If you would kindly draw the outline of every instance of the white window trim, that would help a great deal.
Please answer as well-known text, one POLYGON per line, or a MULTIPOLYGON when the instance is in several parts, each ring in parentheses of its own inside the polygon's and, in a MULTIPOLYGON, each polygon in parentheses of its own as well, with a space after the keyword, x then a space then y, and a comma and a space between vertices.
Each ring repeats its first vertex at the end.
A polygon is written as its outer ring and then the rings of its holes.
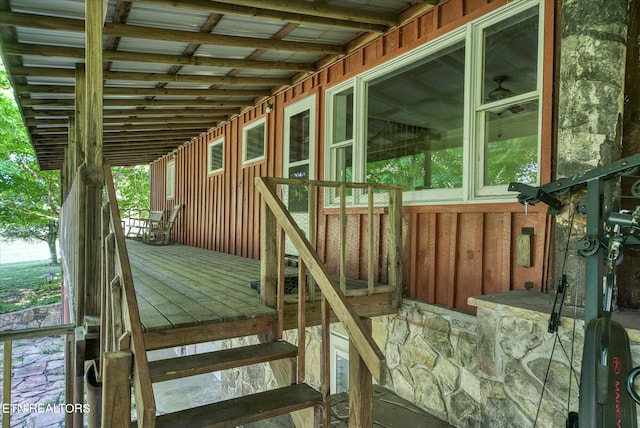
MULTIPOLYGON (((332 394, 336 393, 337 385, 337 369, 336 365, 337 357, 340 357, 345 360, 349 361, 349 338, 334 331, 331 331, 330 338, 330 391, 332 394)), ((347 383, 349 377, 347 375, 347 383)))
POLYGON ((287 179, 289 172, 289 168, 292 167, 307 164, 309 165, 309 179, 315 179, 315 140, 316 134, 315 130, 316 124, 316 95, 314 94, 301 100, 286 106, 284 110, 285 119, 284 122, 284 135, 283 172, 283 176, 287 179), (289 162, 290 156, 289 138, 290 128, 290 121, 291 117, 307 110, 309 110, 309 128, 310 132, 309 139, 309 159, 295 162, 289 162))
POLYGON ((242 164, 244 165, 260 161, 266 159, 267 133, 267 129, 266 118, 261 118, 244 126, 243 129, 242 160, 242 164), (263 145, 263 152, 261 156, 255 157, 247 160, 247 133, 251 130, 264 124, 263 145))
POLYGON ((224 171, 225 156, 224 155, 224 137, 215 140, 208 144, 207 157, 207 164, 208 174, 215 174, 224 171), (213 147, 218 145, 222 145, 222 165, 220 168, 212 169, 211 160, 211 152, 213 147))
MULTIPOLYGON (((477 68, 483 62, 478 58, 482 55, 480 34, 487 27, 528 9, 538 7, 539 30, 538 51, 537 89, 529 93, 510 98, 510 102, 518 101, 521 96, 523 101, 537 99, 540 104, 538 111, 538 166, 541 160, 542 98, 544 31, 544 2, 540 0, 530 0, 519 2, 512 2, 485 16, 479 18, 408 52, 367 71, 355 77, 329 88, 325 92, 325 131, 326 139, 324 176, 329 180, 336 180, 333 155, 337 147, 352 145, 353 151, 353 163, 352 168, 354 181, 365 182, 366 146, 363 142, 366 134, 366 92, 367 84, 375 79, 435 53, 451 45, 464 41, 465 47, 464 95, 465 103, 463 122, 463 180, 461 189, 434 189, 409 191, 403 192, 403 205, 420 205, 501 202, 513 202, 515 197, 507 191, 506 186, 479 186, 482 170, 482 159, 477 160, 477 151, 483 152, 483 147, 481 115, 495 103, 482 105, 479 84, 474 77, 479 75, 477 68), (354 120, 353 139, 334 145, 332 140, 333 130, 333 96, 353 86, 354 98, 354 120)), ((538 182, 541 175, 538 171, 538 182)))
POLYGON ((175 160, 171 161, 167 162, 166 173, 166 184, 165 182, 166 199, 175 199, 175 160))

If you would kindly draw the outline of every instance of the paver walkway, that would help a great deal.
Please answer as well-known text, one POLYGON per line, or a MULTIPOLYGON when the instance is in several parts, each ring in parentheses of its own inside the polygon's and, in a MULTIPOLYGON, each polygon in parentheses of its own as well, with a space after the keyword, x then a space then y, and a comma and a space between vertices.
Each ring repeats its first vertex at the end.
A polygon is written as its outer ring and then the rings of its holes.
MULTIPOLYGON (((31 339, 24 339, 13 341, 13 356, 12 397, 9 406, 13 411, 11 415, 11 427, 45 428, 64 427, 65 409, 65 398, 64 355, 63 351, 64 341, 62 336, 31 339)), ((0 363, 0 385, 2 382, 2 367, 0 363)), ((7 408, 7 403, 3 403, 3 408, 7 408)))

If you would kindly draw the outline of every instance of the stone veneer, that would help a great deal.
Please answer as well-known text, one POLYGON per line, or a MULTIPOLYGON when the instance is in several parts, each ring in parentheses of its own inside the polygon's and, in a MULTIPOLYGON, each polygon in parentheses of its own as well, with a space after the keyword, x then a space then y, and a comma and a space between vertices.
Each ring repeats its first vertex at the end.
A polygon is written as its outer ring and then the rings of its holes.
MULTIPOLYGON (((582 357, 583 321, 576 321, 574 335, 573 308, 564 308, 559 337, 546 332, 553 296, 523 290, 503 294, 470 299, 470 304, 478 307, 476 316, 416 301, 406 300, 398 314, 373 318, 373 333, 375 341, 386 354, 388 369, 386 387, 410 402, 457 427, 533 427, 538 412, 537 427, 565 427, 568 397, 571 392, 571 411, 577 411, 577 381, 582 357), (554 344, 555 348, 542 403, 539 407, 543 383, 554 344), (573 355, 574 375, 570 375, 569 366, 571 351, 573 355)), ((223 399, 276 387, 270 371, 265 364, 223 372, 223 399)), ((320 328, 308 328, 306 348, 307 383, 320 388, 320 328)), ((634 363, 640 364, 640 331, 629 329, 634 363)), ((228 346, 258 342, 254 337, 227 342, 228 346)), ((284 333, 286 340, 296 344, 297 332, 289 331, 284 333)), ((331 329, 344 334, 341 324, 333 324, 331 329)))

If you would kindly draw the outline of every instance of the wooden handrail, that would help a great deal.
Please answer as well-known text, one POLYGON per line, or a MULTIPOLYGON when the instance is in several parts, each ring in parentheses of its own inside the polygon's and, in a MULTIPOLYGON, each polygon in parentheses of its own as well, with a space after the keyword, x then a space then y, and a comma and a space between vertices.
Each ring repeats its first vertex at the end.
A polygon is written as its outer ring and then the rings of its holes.
MULTIPOLYGON (((156 406, 150 377, 146 350, 144 345, 142 328, 127 249, 119 212, 113 179, 109 167, 104 167, 105 185, 110 216, 111 232, 113 233, 115 258, 118 274, 117 282, 122 291, 121 299, 122 317, 124 324, 123 328, 130 333, 130 350, 133 355, 133 370, 132 374, 134 391, 138 416, 138 427, 153 427, 155 423, 156 406)), ((124 348, 117 351, 125 351, 124 348)))
MULTIPOLYGON (((356 312, 348 303, 345 296, 320 258, 275 191, 275 183, 289 182, 289 180, 256 177, 255 182, 256 187, 261 194, 264 202, 287 235, 307 267, 308 270, 321 290, 324 298, 335 314, 345 327, 355 348, 371 373, 380 384, 384 383, 386 374, 386 360, 384 355, 368 333, 356 312)), ((300 184, 298 180, 291 180, 291 183, 300 184)), ((363 188, 367 188, 366 183, 363 188)))

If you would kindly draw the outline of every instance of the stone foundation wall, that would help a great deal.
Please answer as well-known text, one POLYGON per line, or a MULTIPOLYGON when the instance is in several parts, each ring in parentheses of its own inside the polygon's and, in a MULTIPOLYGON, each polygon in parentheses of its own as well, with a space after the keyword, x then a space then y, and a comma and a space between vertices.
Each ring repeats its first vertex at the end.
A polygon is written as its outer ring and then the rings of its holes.
MULTIPOLYGON (((584 326, 581 320, 575 324, 575 337, 573 319, 563 318, 558 341, 547 331, 548 313, 536 310, 518 308, 503 304, 480 304, 475 316, 420 302, 406 300, 399 314, 373 318, 373 333, 375 341, 386 354, 388 369, 386 387, 410 402, 457 427, 533 427, 537 416, 537 427, 565 427, 568 397, 571 391, 570 410, 577 411, 579 369, 581 364, 584 326), (541 406, 540 401, 545 375, 547 379, 541 406), (573 352, 573 374, 569 371, 571 352, 573 352), (549 375, 545 374, 551 358, 549 375)), ((265 364, 227 372, 223 376, 223 397, 254 392, 275 386, 270 370, 265 364)), ((306 346, 307 383, 320 388, 320 328, 308 328, 306 346)), ((630 331, 634 364, 640 364, 640 331, 630 331)), ((230 341, 227 346, 258 342, 255 338, 230 341)), ((285 334, 286 340, 297 344, 297 332, 290 331, 285 334)), ((334 324, 331 329, 344 334, 341 324, 334 324)))
POLYGON ((61 323, 61 306, 58 302, 57 304, 47 305, 4 314, 0 315, 0 331, 9 330, 13 330, 29 328, 37 328, 57 325, 61 323))

